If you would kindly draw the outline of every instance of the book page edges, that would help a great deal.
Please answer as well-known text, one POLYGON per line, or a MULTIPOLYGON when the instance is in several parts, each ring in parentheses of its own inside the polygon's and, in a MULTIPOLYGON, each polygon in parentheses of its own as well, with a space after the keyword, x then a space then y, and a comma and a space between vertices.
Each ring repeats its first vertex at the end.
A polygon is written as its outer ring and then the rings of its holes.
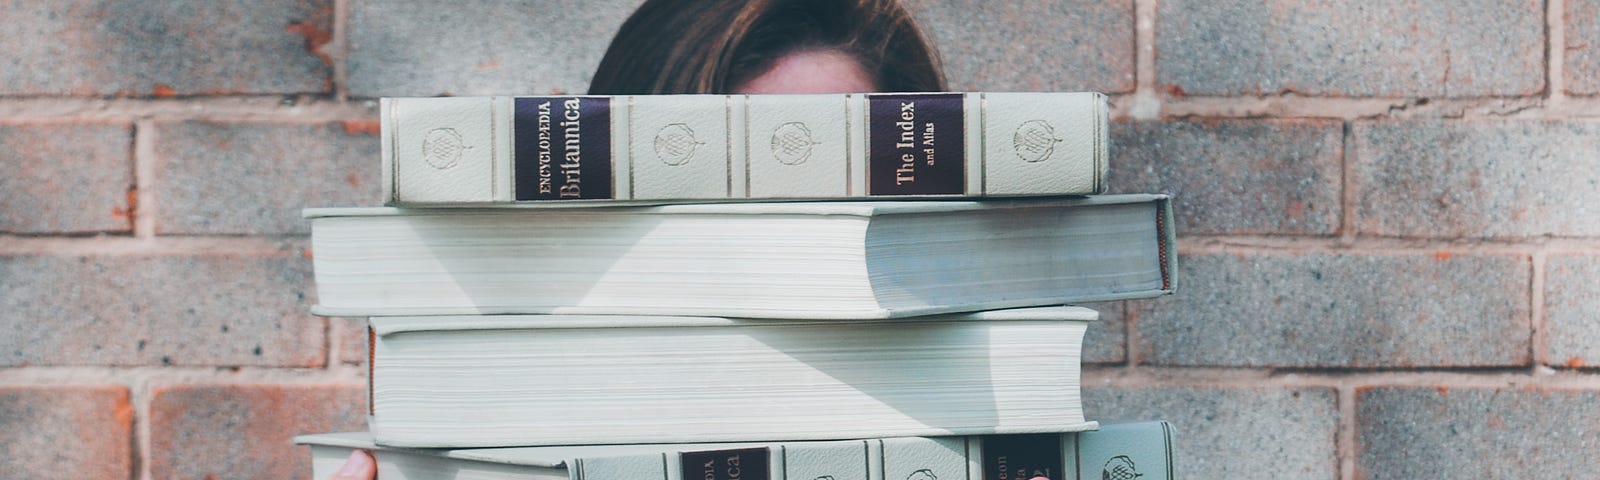
POLYGON ((491 307, 480 306, 399 308, 343 307, 318 304, 310 307, 310 314, 326 317, 424 316, 510 315, 554 315, 665 316, 737 318, 774 319, 797 321, 837 321, 897 319, 983 310, 992 310, 1149 298, 1170 294, 1169 290, 1156 289, 1100 294, 1088 294, 1050 299, 989 302, 978 305, 959 305, 906 308, 801 313, 791 309, 761 310, 730 308, 708 312, 707 308, 637 308, 610 306, 532 306, 522 305, 491 307))
POLYGON ((909 323, 995 321, 1072 322, 1092 322, 1099 319, 1099 313, 1090 308, 1070 306, 1015 309, 911 318, 847 320, 786 320, 680 316, 570 315, 426 316, 409 316, 375 317, 370 320, 375 334, 382 336, 405 332, 452 330, 544 329, 602 328, 723 327, 748 327, 864 323, 909 323))
POLYGON ((668 204, 652 203, 620 204, 614 200, 604 200, 602 204, 575 201, 507 204, 490 206, 481 204, 445 210, 437 208, 364 207, 315 207, 302 209, 302 217, 306 219, 366 216, 504 214, 517 211, 566 210, 578 209, 597 213, 771 215, 847 215, 862 216, 1008 209, 1014 208, 1065 207, 1152 202, 1168 200, 1165 194, 1117 194, 1113 195, 1019 199, 908 201, 809 201, 781 202, 729 202, 694 204, 668 204))
MULTIPOLYGON (((880 431, 875 433, 887 437, 932 437, 1027 434, 1070 433, 1095 430, 1099 428, 1098 422, 1085 420, 1054 424, 966 428, 924 428, 880 431)), ((516 448, 493 443, 482 443, 463 438, 453 438, 445 439, 433 438, 433 442, 418 442, 414 439, 386 437, 380 434, 383 439, 383 448, 436 449, 439 441, 449 441, 453 448, 516 448)), ((734 435, 715 439, 695 436, 691 433, 680 432, 679 436, 652 436, 652 443, 673 444, 687 444, 719 442, 770 442, 773 434, 769 432, 734 435)), ((816 433, 801 433, 786 435, 781 442, 829 441, 841 439, 836 434, 816 433)), ((597 439, 591 436, 566 436, 562 437, 541 437, 541 441, 547 442, 552 446, 592 443, 597 439)))
POLYGON ((375 442, 373 434, 369 432, 338 432, 330 433, 300 435, 293 438, 293 443, 297 445, 318 446, 328 446, 353 449, 397 451, 412 453, 417 455, 511 465, 551 468, 565 468, 576 458, 558 455, 537 456, 538 451, 532 448, 501 448, 489 450, 472 450, 417 448, 385 444, 381 446, 375 442))

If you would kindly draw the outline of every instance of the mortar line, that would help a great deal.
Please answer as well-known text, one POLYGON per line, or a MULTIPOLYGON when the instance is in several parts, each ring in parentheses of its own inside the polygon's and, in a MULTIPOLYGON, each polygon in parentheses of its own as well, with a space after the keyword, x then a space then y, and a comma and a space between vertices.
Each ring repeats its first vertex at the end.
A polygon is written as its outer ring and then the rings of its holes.
POLYGON ((334 10, 332 32, 333 51, 330 55, 333 59, 333 97, 336 102, 344 103, 348 101, 348 62, 349 52, 348 29, 350 5, 349 0, 334 0, 333 5, 334 10))
POLYGON ((1129 116, 1136 120, 1152 120, 1160 117, 1162 109, 1162 99, 1156 88, 1155 51, 1155 34, 1158 0, 1133 0, 1134 16, 1134 71, 1135 89, 1133 94, 1132 105, 1128 110, 1129 116))
POLYGON ((146 238, 99 236, 28 236, 0 235, 0 255, 49 255, 68 256, 101 255, 176 256, 215 256, 242 255, 275 256, 298 255, 308 246, 308 239, 301 235, 273 237, 239 236, 195 236, 169 235, 161 236, 159 243, 146 238))
POLYGON ((127 478, 134 479, 142 478, 143 472, 147 470, 147 466, 150 462, 146 460, 148 449, 142 444, 140 432, 144 424, 148 423, 140 411, 135 393, 129 388, 127 392, 128 398, 128 404, 130 411, 129 436, 126 440, 128 444, 129 452, 128 456, 131 468, 127 478))
POLYGON ((339 365, 334 368, 294 366, 179 366, 142 365, 138 366, 42 366, 12 367, 0 369, 0 384, 11 386, 84 386, 121 384, 129 387, 135 402, 142 400, 157 386, 190 385, 296 385, 338 383, 364 383, 365 370, 358 365, 339 365))
POLYGON ((323 358, 324 364, 322 368, 326 370, 332 370, 337 364, 338 360, 337 356, 338 349, 342 348, 342 341, 335 335, 335 330, 342 332, 344 328, 336 328, 335 323, 335 319, 326 317, 318 317, 322 320, 324 340, 323 342, 324 352, 323 358))
MULTIPOLYGON (((1557 238, 1543 237, 1515 237, 1495 238, 1469 237, 1463 238, 1441 237, 1386 237, 1357 235, 1348 247, 1400 252, 1441 251, 1456 253, 1489 252, 1498 253, 1527 253, 1536 249, 1555 251, 1592 252, 1600 245, 1600 238, 1580 237, 1557 238)), ((1180 251, 1189 250, 1199 251, 1258 248, 1263 249, 1349 249, 1335 236, 1315 235, 1261 234, 1191 234, 1180 236, 1180 251)))
POLYGON ((1566 106, 1567 98, 1564 91, 1565 34, 1564 14, 1565 10, 1565 0, 1546 0, 1545 47, 1547 98, 1547 105, 1554 110, 1561 110, 1566 106))
MULTIPOLYGON (((1161 97, 1161 119, 1211 118, 1272 120, 1277 119, 1331 119, 1354 120, 1399 119, 1447 119, 1453 121, 1481 121, 1485 119, 1513 119, 1538 120, 1600 117, 1600 111, 1580 108, 1571 104, 1574 99, 1567 99, 1567 106, 1558 110, 1549 107, 1544 91, 1533 95, 1501 97, 1434 99, 1424 104, 1417 104, 1414 99, 1375 97, 1344 98, 1337 97, 1260 96, 1213 97, 1207 96, 1161 97)), ((1583 106, 1592 106, 1593 102, 1584 102, 1583 106)))
POLYGON ((1138 330, 1136 324, 1140 316, 1134 301, 1122 301, 1122 307, 1124 327, 1125 367, 1130 370, 1136 370, 1141 362, 1143 353, 1138 347, 1138 330))
POLYGON ((1336 394, 1340 418, 1335 440, 1336 459, 1338 460, 1339 478, 1343 480, 1358 480, 1356 475, 1358 450, 1357 445, 1357 424, 1356 391, 1359 387, 1349 384, 1345 384, 1337 387, 1336 394))
POLYGON ((153 240, 156 235, 156 219, 158 196, 153 192, 160 183, 156 173, 159 168, 155 145, 158 138, 154 122, 149 120, 139 120, 134 123, 133 153, 135 189, 133 197, 135 205, 130 206, 133 217, 133 234, 135 238, 147 241, 153 240))
POLYGON ((1114 365, 1103 366, 1085 365, 1083 385, 1097 385, 1117 387, 1165 387, 1182 386, 1224 388, 1356 388, 1370 386, 1390 386, 1406 388, 1425 388, 1440 387, 1499 389, 1547 388, 1591 390, 1600 390, 1600 377, 1586 371, 1556 370, 1534 371, 1518 366, 1472 369, 1457 369, 1437 367, 1374 369, 1331 368, 1319 370, 1288 371, 1258 367, 1182 367, 1145 365, 1134 371, 1114 365))
POLYGON ((1554 365, 1547 346, 1548 334, 1545 328, 1545 290, 1547 282, 1548 262, 1548 252, 1537 250, 1531 255, 1530 304, 1529 312, 1530 350, 1531 368, 1536 370, 1545 365, 1554 365))
POLYGON ((371 107, 362 102, 339 102, 328 98, 299 97, 288 103, 282 95, 265 96, 198 97, 180 101, 159 99, 45 98, 0 98, 0 124, 17 124, 106 122, 127 123, 141 120, 172 121, 190 120, 277 123, 324 123, 332 121, 368 119, 371 107))
POLYGON ((1353 122, 1344 120, 1341 124, 1340 161, 1340 225, 1338 233, 1339 237, 1338 244, 1342 246, 1351 246, 1356 239, 1356 223, 1355 218, 1357 214, 1357 186, 1354 174, 1355 153, 1353 127, 1353 122))
POLYGON ((154 479, 151 467, 153 455, 152 446, 152 402, 147 375, 137 375, 127 376, 127 386, 134 411, 134 441, 137 445, 136 454, 138 460, 136 464, 135 478, 142 480, 150 480, 154 479))

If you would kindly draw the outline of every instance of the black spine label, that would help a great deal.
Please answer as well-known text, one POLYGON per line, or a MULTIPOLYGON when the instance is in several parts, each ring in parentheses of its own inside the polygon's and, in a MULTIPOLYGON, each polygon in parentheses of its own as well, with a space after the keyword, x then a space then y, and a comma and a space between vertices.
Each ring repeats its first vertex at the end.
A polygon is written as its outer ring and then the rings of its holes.
POLYGON ((1052 479, 1062 479, 1065 471, 1061 434, 1018 434, 1016 435, 999 435, 982 437, 983 467, 983 480, 1027 480, 1040 476, 1052 479))
POLYGON ((685 480, 769 480, 769 451, 764 448, 743 449, 691 452, 680 453, 682 473, 681 478, 685 480))
POLYGON ((869 113, 868 126, 869 156, 868 160, 869 194, 874 196, 915 195, 958 195, 965 192, 963 95, 958 93, 912 95, 868 95, 869 113))
POLYGON ((515 200, 613 199, 612 183, 610 99, 605 97, 523 97, 514 99, 514 164, 515 200))

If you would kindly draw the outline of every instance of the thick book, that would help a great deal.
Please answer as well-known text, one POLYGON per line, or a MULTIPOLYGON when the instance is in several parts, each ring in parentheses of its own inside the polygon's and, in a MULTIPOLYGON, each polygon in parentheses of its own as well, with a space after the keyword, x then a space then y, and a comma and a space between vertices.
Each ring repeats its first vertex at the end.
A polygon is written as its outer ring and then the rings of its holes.
POLYGON ((314 313, 337 316, 540 313, 694 315, 764 318, 867 319, 1149 297, 1170 293, 1174 287, 1173 231, 1169 201, 1161 195, 1115 195, 1068 198, 974 201, 744 203, 572 208, 542 205, 476 209, 427 209, 363 208, 310 209, 314 273, 319 298, 314 313))
POLYGON ((1094 427, 1083 416, 1079 386, 1082 337, 1098 313, 1082 307, 1042 307, 902 319, 825 321, 689 317, 545 315, 371 317, 369 428, 379 444, 410 447, 465 447, 843 439, 865 437, 1070 432, 1094 427))
POLYGON ((1101 93, 951 93, 791 95, 689 95, 390 98, 380 101, 384 199, 387 205, 437 205, 592 200, 657 202, 744 199, 835 199, 840 198, 1080 195, 1103 193, 1108 149, 1107 97, 1101 93))
POLYGON ((1054 480, 1173 480, 1173 427, 1161 421, 1103 425, 1100 430, 1061 434, 880 438, 835 441, 528 447, 468 449, 410 449, 376 445, 367 431, 296 436, 295 443, 310 446, 314 480, 331 479, 354 449, 370 450, 377 462, 380 480, 923 480, 1027 480, 1039 475, 1054 480))

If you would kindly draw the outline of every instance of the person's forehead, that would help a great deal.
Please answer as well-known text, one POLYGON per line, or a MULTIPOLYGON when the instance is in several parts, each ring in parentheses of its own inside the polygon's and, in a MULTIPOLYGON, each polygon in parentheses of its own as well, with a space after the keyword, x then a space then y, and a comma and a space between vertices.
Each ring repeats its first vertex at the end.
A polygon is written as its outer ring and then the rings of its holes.
POLYGON ((851 93, 872 92, 878 90, 872 76, 867 73, 855 59, 844 53, 832 50, 809 50, 787 54, 777 59, 767 71, 733 88, 734 93, 751 94, 790 94, 851 93))

